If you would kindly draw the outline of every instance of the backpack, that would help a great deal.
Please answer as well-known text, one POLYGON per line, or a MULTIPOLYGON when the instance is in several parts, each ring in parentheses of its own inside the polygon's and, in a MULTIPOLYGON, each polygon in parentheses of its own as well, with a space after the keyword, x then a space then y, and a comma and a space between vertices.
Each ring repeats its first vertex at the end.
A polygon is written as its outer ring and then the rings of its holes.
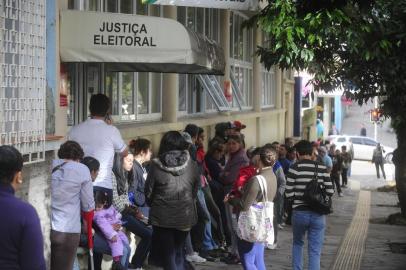
POLYGON ((316 162, 314 175, 312 179, 306 186, 303 197, 306 203, 311 209, 313 211, 322 215, 326 215, 332 213, 332 202, 331 197, 327 195, 324 184, 318 182, 318 165, 316 162))

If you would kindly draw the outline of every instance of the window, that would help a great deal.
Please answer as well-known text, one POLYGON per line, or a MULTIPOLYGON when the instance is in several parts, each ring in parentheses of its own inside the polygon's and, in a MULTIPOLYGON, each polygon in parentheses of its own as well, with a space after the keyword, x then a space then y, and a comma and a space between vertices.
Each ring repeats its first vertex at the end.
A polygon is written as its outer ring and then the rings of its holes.
POLYGON ((118 12, 118 1, 116 0, 105 0, 104 6, 104 10, 107 12, 112 12, 114 13, 118 12))
POLYGON ((377 144, 377 142, 373 141, 374 140, 364 138, 363 141, 364 139, 364 144, 370 146, 376 146, 377 144))
POLYGON ((337 140, 337 142, 345 142, 346 141, 345 137, 339 137, 337 140))
MULTIPOLYGON (((204 85, 197 75, 179 74, 178 110, 181 112, 191 114, 202 113, 214 111, 218 108, 217 107, 209 93, 205 89, 204 85)), ((218 28, 220 23, 219 18, 219 10, 214 9, 190 7, 177 7, 177 20, 184 25, 194 31, 204 35, 214 40, 219 41, 219 32, 218 28)), ((212 75, 211 80, 216 78, 218 84, 219 79, 212 75)))
POLYGON ((148 119, 153 118, 160 118, 161 108, 162 74, 158 73, 132 72, 106 72, 105 81, 105 93, 110 97, 112 104, 112 116, 116 121, 143 120, 146 116, 148 119))
POLYGON ((272 68, 268 71, 263 66, 262 75, 262 107, 265 108, 271 107, 275 107, 276 93, 276 81, 274 68, 272 68))
POLYGON ((133 0, 121 0, 120 3, 120 13, 124 13, 131 14, 133 13, 133 0))
POLYGON ((358 138, 354 137, 350 139, 352 140, 351 141, 353 144, 357 144, 362 145, 363 143, 361 138, 358 138))
MULTIPOLYGON (((245 109, 251 109, 253 104, 252 82, 253 78, 253 34, 252 29, 242 28, 242 23, 246 18, 236 12, 230 16, 230 58, 231 70, 235 79, 236 85, 241 93, 241 106, 245 109)), ((239 102, 234 95, 232 105, 237 108, 239 102)))

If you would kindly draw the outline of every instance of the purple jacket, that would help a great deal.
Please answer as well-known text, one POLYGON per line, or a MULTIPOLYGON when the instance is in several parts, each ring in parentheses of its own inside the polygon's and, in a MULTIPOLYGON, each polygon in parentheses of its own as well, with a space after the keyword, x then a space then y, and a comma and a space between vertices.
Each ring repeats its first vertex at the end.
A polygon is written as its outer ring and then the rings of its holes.
POLYGON ((118 234, 118 232, 114 230, 112 225, 115 224, 121 224, 121 214, 112 206, 108 207, 110 208, 95 211, 94 220, 94 221, 103 233, 105 237, 109 240, 111 239, 118 234))
POLYGON ((43 237, 39 219, 35 209, 29 204, 19 199, 14 196, 14 190, 11 185, 6 185, 0 184, 0 205, 2 210, 0 212, 0 238, 0 269, 5 270, 46 270, 43 248, 43 237))
POLYGON ((233 154, 231 154, 229 159, 227 162, 223 171, 220 175, 220 181, 226 186, 230 186, 231 191, 231 187, 237 178, 240 168, 244 167, 249 165, 249 160, 244 149, 242 148, 237 152, 233 154))

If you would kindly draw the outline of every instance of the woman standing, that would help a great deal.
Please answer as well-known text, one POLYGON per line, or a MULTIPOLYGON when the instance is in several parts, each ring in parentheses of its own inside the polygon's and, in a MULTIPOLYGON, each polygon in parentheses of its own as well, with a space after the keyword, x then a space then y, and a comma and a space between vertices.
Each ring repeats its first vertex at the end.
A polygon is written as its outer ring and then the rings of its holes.
POLYGON ((13 146, 0 146, 0 204, 2 208, 0 212, 0 220, 5 221, 0 223, 0 263, 1 269, 39 270, 46 270, 43 249, 43 238, 39 218, 34 208, 29 204, 20 200, 13 195, 19 189, 23 181, 22 175, 23 161, 22 155, 13 146))
POLYGON ((130 200, 139 208, 146 218, 149 216, 149 208, 146 204, 145 194, 144 191, 145 187, 145 183, 147 176, 147 171, 144 164, 150 161, 152 153, 151 146, 151 142, 146 139, 141 138, 139 139, 130 141, 129 148, 134 154, 133 172, 132 174, 133 178, 132 183, 129 189, 130 200))
POLYGON ((196 200, 197 190, 200 179, 197 165, 191 159, 188 150, 188 145, 179 131, 169 131, 162 137, 158 154, 158 158, 152 160, 152 162, 145 186, 145 192, 147 203, 151 207, 150 212, 149 221, 153 228, 151 252, 150 258, 155 264, 164 268, 164 270, 184 270, 184 262, 185 258, 183 250, 185 240, 191 228, 197 223, 196 200))
MULTIPOLYGON (((242 139, 240 135, 229 135, 227 141, 227 148, 229 155, 228 160, 223 171, 220 175, 220 180, 224 186, 225 197, 226 195, 225 201, 227 201, 227 197, 229 193, 232 189, 233 185, 237 178, 239 173, 240 169, 249 165, 249 160, 247 156, 244 148, 242 139)), ((231 255, 227 258, 225 262, 229 264, 238 264, 240 260, 238 253, 237 239, 238 240, 235 229, 237 220, 235 215, 233 212, 233 207, 226 203, 225 208, 226 217, 227 221, 227 225, 231 238, 231 255)))
POLYGON ((84 155, 83 150, 77 142, 71 141, 66 141, 58 151, 58 155, 59 159, 53 161, 51 189, 51 270, 72 270, 77 248, 79 244, 81 228, 80 215, 81 211, 91 213, 94 211, 94 202, 92 180, 88 167, 80 163, 84 155))
POLYGON ((145 222, 145 217, 139 209, 129 200, 129 188, 132 184, 133 178, 132 176, 134 155, 131 149, 129 149, 129 154, 124 158, 118 155, 115 156, 115 161, 113 167, 113 172, 114 172, 112 184, 113 184, 113 205, 122 215, 122 220, 125 224, 124 227, 142 239, 137 245, 134 255, 131 260, 132 268, 141 269, 145 261, 150 249, 152 232, 151 228, 148 227, 145 222))
MULTIPOLYGON (((240 239, 238 239, 238 249, 242 264, 245 270, 264 270, 266 269, 264 261, 264 243, 257 242, 253 243, 240 239)), ((259 174, 266 180, 267 194, 267 201, 273 201, 277 190, 277 182, 275 174, 273 172, 273 165, 275 161, 275 151, 267 147, 265 147, 260 150, 260 159, 258 164, 259 174)), ((241 198, 235 197, 229 197, 229 203, 235 206, 243 211, 247 211, 253 204, 264 201, 264 199, 257 176, 254 176, 245 184, 241 198)))

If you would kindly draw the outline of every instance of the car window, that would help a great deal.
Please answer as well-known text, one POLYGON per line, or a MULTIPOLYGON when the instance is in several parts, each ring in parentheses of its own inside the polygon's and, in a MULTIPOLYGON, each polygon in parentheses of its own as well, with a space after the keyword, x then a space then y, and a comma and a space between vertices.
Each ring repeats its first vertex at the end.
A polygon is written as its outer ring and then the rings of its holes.
POLYGON ((344 137, 339 137, 337 140, 337 142, 345 142, 346 140, 346 138, 344 137))
POLYGON ((364 144, 367 145, 372 146, 376 146, 377 144, 377 142, 373 141, 374 140, 364 138, 364 144))
POLYGON ((353 144, 361 144, 359 145, 363 144, 362 138, 361 138, 354 137, 350 139, 353 144))

